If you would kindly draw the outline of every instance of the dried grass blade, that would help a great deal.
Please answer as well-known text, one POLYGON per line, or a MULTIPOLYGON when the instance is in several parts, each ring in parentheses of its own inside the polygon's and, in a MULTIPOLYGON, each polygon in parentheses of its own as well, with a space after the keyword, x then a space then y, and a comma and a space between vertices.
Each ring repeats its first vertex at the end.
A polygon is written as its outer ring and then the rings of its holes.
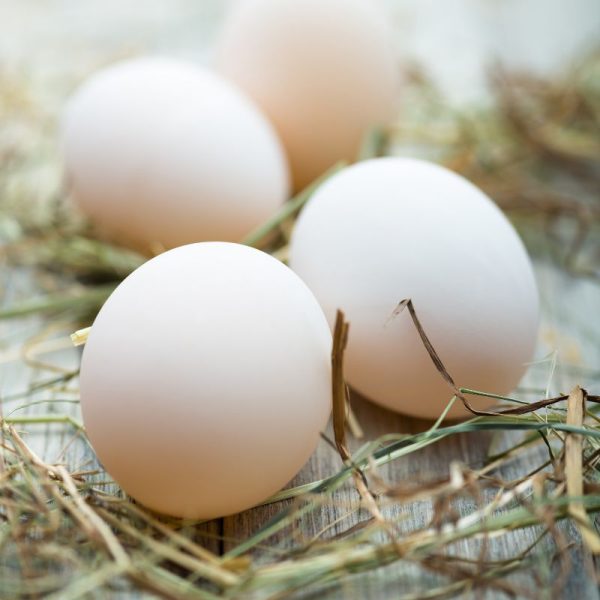
POLYGON ((343 461, 346 462, 350 459, 350 453, 346 446, 346 425, 348 410, 348 392, 344 377, 343 364, 344 352, 347 345, 349 325, 345 320, 344 313, 338 309, 334 329, 332 353, 332 399, 333 427, 336 446, 343 461))
POLYGON ((100 307, 115 289, 116 285, 112 284, 110 285, 93 287, 88 289, 79 289, 48 295, 28 301, 0 311, 0 320, 28 316, 33 314, 48 313, 56 313, 64 310, 79 311, 85 311, 94 309, 100 307))
POLYGON ((284 204, 276 214, 263 224, 258 227, 244 238, 241 243, 249 246, 258 247, 265 237, 274 231, 285 221, 291 217, 302 208, 321 184, 345 166, 346 162, 339 162, 294 197, 284 204))
POLYGON ((75 484, 69 473, 64 466, 60 465, 56 468, 65 488, 79 512, 88 523, 91 528, 103 542, 117 564, 125 571, 129 569, 131 565, 129 557, 119 541, 108 525, 83 499, 79 493, 75 484))
MULTIPOLYGON (((571 497, 583 497, 584 482, 583 477, 583 437, 576 433, 568 433, 565 442, 565 470, 567 494, 571 497)), ((592 526, 582 502, 572 501, 569 505, 569 513, 575 520, 579 528, 583 541, 593 554, 600 554, 600 538, 592 526)), ((586 392, 577 385, 570 394, 567 403, 567 425, 582 427, 585 413, 586 392)))
POLYGON ((114 528, 121 531, 141 543, 144 547, 163 559, 169 560, 223 588, 231 587, 239 583, 239 577, 225 568, 188 554, 171 545, 158 541, 138 530, 133 526, 102 508, 98 508, 98 511, 106 522, 111 523, 114 528))
POLYGON ((115 563, 109 563, 98 570, 86 576, 76 579, 66 587, 61 589, 50 595, 46 596, 46 600, 74 600, 84 597, 88 594, 96 590, 112 580, 124 574, 125 570, 122 565, 115 563))

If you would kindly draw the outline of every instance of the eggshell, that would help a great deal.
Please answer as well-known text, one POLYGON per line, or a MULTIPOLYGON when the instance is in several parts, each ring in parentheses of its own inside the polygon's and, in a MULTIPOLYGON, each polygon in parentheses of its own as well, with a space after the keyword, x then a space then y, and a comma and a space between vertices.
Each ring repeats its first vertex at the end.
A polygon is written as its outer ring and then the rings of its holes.
POLYGON ((151 509, 177 516, 193 518, 211 518, 238 512, 262 501, 285 485, 301 468, 315 448, 330 413, 331 383, 330 363, 331 335, 321 308, 307 286, 287 267, 267 254, 241 245, 217 242, 188 245, 166 252, 147 262, 120 284, 97 315, 84 351, 81 368, 81 401, 86 429, 93 446, 105 468, 127 492, 151 509))
MULTIPOLYGON (((415 329, 407 310, 390 319, 401 299, 412 299, 418 316, 431 342, 457 385, 493 393, 506 394, 517 385, 534 350, 538 325, 538 294, 530 261, 519 236, 495 204, 469 181, 446 169, 423 161, 399 158, 386 158, 362 162, 333 176, 316 192, 300 216, 291 240, 290 265, 313 290, 331 324, 337 308, 343 309, 351 325, 346 366, 347 380, 358 392, 384 406, 416 417, 437 418, 452 397, 451 390, 436 370, 415 329)), ((462 412, 457 408, 452 414, 456 416, 462 412)))
POLYGON ((339 160, 354 159, 369 128, 386 122, 395 114, 399 85, 398 69, 389 19, 375 0, 241 0, 235 7, 225 25, 217 54, 220 71, 244 88, 253 97, 275 124, 289 156, 295 189, 302 188, 339 160))
POLYGON ((69 101, 64 115, 62 136, 65 166, 74 197, 84 211, 104 230, 118 239, 147 248, 159 244, 167 248, 198 241, 213 240, 237 241, 271 215, 288 196, 288 168, 284 152, 272 126, 249 98, 241 91, 217 75, 194 65, 162 58, 142 58, 122 62, 100 71, 87 80, 69 101))

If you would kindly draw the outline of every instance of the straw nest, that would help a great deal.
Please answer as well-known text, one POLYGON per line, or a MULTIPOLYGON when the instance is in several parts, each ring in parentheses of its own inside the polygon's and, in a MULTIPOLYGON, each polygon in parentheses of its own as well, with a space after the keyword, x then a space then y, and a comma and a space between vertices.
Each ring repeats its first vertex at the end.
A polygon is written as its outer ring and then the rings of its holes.
MULTIPOLYGON (((79 444, 90 454, 84 428, 63 406, 77 403, 77 369, 59 371, 23 352, 23 362, 43 375, 28 390, 2 399, 0 451, 0 597, 5 598, 59 598, 94 597, 139 588, 164 598, 283 597, 342 584, 350 576, 401 561, 435 573, 437 584, 410 597, 443 597, 467 590, 490 590, 511 596, 538 597, 543 584, 558 594, 569 570, 569 543, 558 521, 569 519, 578 528, 584 544, 594 554, 600 553, 600 539, 590 516, 600 510, 600 487, 597 474, 600 455, 600 398, 578 387, 561 396, 532 402, 456 387, 418 320, 418 309, 408 299, 397 307, 411 318, 440 374, 448 384, 450 403, 463 402, 473 413, 471 420, 449 425, 443 415, 425 431, 415 434, 394 433, 363 443, 353 439, 343 374, 343 356, 349 328, 340 312, 334 335, 333 435, 324 437, 339 452, 339 469, 324 479, 283 491, 267 501, 276 508, 273 518, 245 540, 224 540, 214 527, 154 515, 125 496, 96 464, 47 463, 33 450, 26 433, 43 424, 62 429, 70 446, 79 444), (513 445, 489 455, 482 467, 451 463, 447 477, 434 481, 385 482, 379 468, 457 434, 476 431, 516 431, 513 445), (327 528, 310 539, 298 535, 298 523, 327 507, 340 507, 342 490, 351 490, 357 501, 343 510, 355 513, 355 523, 333 534, 327 528), (521 528, 534 528, 534 542, 503 560, 490 560, 485 552, 491 538, 521 528), (530 589, 505 578, 508 573, 535 569, 542 546, 559 565, 557 576, 530 589), (434 508, 429 522, 400 527, 399 516, 424 501, 434 508), (455 551, 457 541, 478 540, 477 557, 463 557, 455 551), (490 396, 498 407, 478 413, 469 402, 475 396, 490 396), (474 509, 462 517, 455 509, 457 500, 469 498, 474 509), (34 404, 43 411, 25 415, 22 410, 34 404), (283 537, 289 542, 283 550, 272 541, 283 537)), ((373 133, 366 141, 360 157, 409 152, 437 160, 466 175, 493 197, 511 217, 535 255, 542 237, 553 236, 551 259, 577 276, 597 279, 598 227, 600 220, 600 59, 592 56, 556 82, 495 70, 490 80, 494 98, 488 107, 462 114, 448 108, 431 83, 416 68, 408 77, 404 116, 395 127, 373 133)), ((117 283, 144 261, 145 257, 95 238, 91 227, 72 211, 63 191, 53 141, 53 114, 43 114, 26 82, 5 75, 0 88, 0 249, 4 265, 24 266, 37 275, 45 295, 7 306, 0 316, 5 319, 43 313, 51 325, 59 321, 73 329, 88 322, 117 283)), ((318 181, 244 240, 285 260, 290 225, 318 181)))

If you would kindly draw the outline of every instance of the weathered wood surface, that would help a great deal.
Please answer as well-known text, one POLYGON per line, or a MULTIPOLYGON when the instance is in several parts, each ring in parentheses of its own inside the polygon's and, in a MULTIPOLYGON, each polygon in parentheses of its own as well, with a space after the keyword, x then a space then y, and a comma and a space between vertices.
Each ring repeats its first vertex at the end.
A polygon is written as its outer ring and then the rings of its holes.
MULTIPOLYGON (((531 367, 521 387, 533 391, 538 398, 547 387, 551 394, 568 391, 576 382, 597 391, 599 384, 594 373, 600 363, 600 320, 596 317, 600 302, 600 285, 585 280, 575 279, 548 264, 538 263, 536 271, 542 294, 544 311, 537 356, 548 360, 531 367), (551 352, 557 352, 556 368, 552 366, 551 352), (585 377, 588 370, 594 377, 585 377)), ((2 411, 6 415, 23 402, 11 397, 39 381, 49 380, 60 372, 77 368, 80 353, 68 345, 69 328, 54 320, 50 325, 37 317, 0 323, 0 397, 5 398, 2 411), (18 354, 24 341, 29 343, 29 355, 18 354), (64 348, 52 351, 52 346, 64 348)), ((459 461, 473 467, 481 466, 491 444, 497 449, 514 439, 514 434, 504 434, 501 438, 479 433, 454 436, 379 469, 379 473, 388 482, 435 480, 447 476, 450 462, 459 461)), ((401 562, 371 573, 349 577, 342 587, 314 593, 320 597, 388 598, 416 590, 422 591, 435 584, 434 577, 415 567, 401 562)), ((72 429, 61 425, 29 425, 25 427, 28 442, 48 461, 63 460, 73 467, 93 464, 95 459, 89 447, 76 440, 72 429)), ((357 512, 350 510, 358 504, 358 496, 351 484, 337 492, 335 504, 308 516, 299 523, 295 532, 296 539, 310 540, 319 536, 326 538, 346 529, 357 522, 357 512)), ((283 506, 279 504, 255 509, 206 525, 199 533, 207 547, 216 552, 225 551, 258 529, 283 506)), ((421 431, 430 424, 390 412, 354 396, 353 407, 368 440, 385 433, 421 431)), ((565 598, 595 599, 599 596, 595 582, 589 571, 590 558, 582 548, 578 533, 569 525, 564 532, 573 543, 571 572, 564 593, 565 598)), ((320 479, 336 472, 341 466, 339 455, 323 441, 311 460, 290 485, 296 485, 320 479)), ((35 286, 27 273, 2 267, 2 305, 7 306, 35 294, 35 286)), ((514 554, 517 548, 524 549, 535 540, 535 530, 527 529, 490 540, 487 557, 499 559, 514 554)), ((407 531, 418 525, 425 525, 432 516, 432 507, 426 501, 404 508, 408 513, 400 523, 400 528, 407 531)), ((69 414, 80 420, 79 406, 75 404, 53 403, 26 407, 18 414, 69 414)), ((39 398, 76 399, 76 380, 61 388, 35 396, 39 398)), ((268 552, 290 550, 289 533, 269 539, 268 552)), ((478 542, 464 542, 455 545, 456 553, 476 558, 480 547, 478 542)), ((508 467, 505 475, 512 478, 540 457, 530 456, 508 467)), ((456 504, 460 513, 467 514, 475 508, 473 500, 468 498, 456 504)), ((526 573, 512 577, 517 581, 531 584, 526 573)), ((547 564, 550 571, 559 567, 547 564)), ((305 595, 313 597, 309 589, 305 595)))

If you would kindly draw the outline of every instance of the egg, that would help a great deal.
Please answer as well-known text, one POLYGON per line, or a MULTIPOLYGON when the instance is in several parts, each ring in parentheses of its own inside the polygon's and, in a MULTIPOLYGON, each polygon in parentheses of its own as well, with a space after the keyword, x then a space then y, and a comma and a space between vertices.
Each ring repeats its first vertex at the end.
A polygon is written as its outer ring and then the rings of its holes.
POLYGON ((392 30, 385 13, 375 0, 240 0, 226 21, 217 49, 217 64, 221 72, 241 86, 259 104, 275 125, 289 156, 295 189, 303 188, 339 160, 354 160, 365 136, 371 127, 387 123, 394 115, 397 103, 399 80, 392 30))
POLYGON ((193 242, 214 240, 237 241, 271 215, 288 196, 289 180, 287 161, 277 135, 269 121, 243 92, 219 76, 195 65, 159 57, 148 57, 121 62, 98 72, 85 81, 68 102, 62 125, 62 144, 66 173, 75 200, 104 233, 129 245, 148 250, 157 247, 169 248, 193 242))
POLYGON ((101 309, 93 325, 83 353, 80 379, 81 403, 86 430, 99 459, 124 490, 150 509, 179 517, 208 519, 235 513, 259 503, 288 483, 314 451, 331 410, 331 333, 319 304, 302 280, 281 262, 253 248, 225 242, 207 242, 183 246, 166 252, 145 263, 120 284, 101 309))
MULTIPOLYGON (((509 393, 518 383, 533 352, 537 337, 539 304, 534 272, 526 251, 514 228, 495 204, 468 180, 442 167, 424 161, 401 158, 383 158, 362 162, 340 172, 319 188, 300 215, 291 240, 289 265, 305 280, 321 304, 331 325, 337 308, 343 309, 351 326, 346 357, 346 377, 353 388, 366 397, 390 409, 422 418, 437 418, 452 398, 452 391, 435 368, 407 311, 393 316, 400 301, 411 298, 419 320, 444 365, 459 386, 499 394, 509 393)), ((460 401, 451 414, 456 417, 464 413, 460 401)))

